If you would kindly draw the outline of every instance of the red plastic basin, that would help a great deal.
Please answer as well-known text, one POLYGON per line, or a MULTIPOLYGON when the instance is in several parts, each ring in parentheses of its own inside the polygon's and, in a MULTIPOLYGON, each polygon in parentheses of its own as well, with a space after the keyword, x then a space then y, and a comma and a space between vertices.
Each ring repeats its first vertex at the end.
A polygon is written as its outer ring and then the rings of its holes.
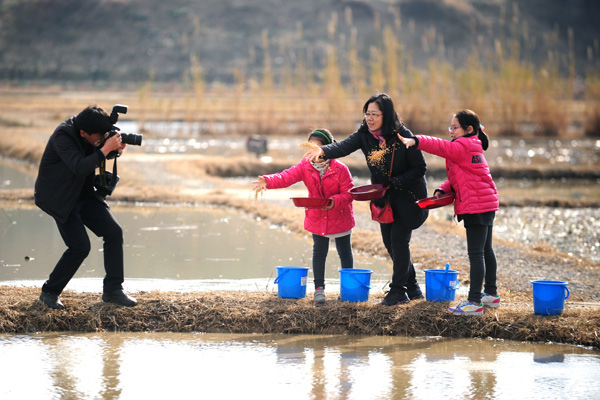
POLYGON ((352 196, 354 200, 362 201, 379 199, 383 197, 389 188, 390 187, 380 184, 372 184, 370 185, 365 185, 359 186, 352 188, 349 192, 352 196))
POLYGON ((326 198, 313 198, 297 197, 291 198, 291 199, 296 207, 313 208, 323 208, 327 206, 330 200, 326 198))
POLYGON ((449 194, 442 195, 438 198, 434 197, 430 197, 426 198, 416 201, 416 203, 420 208, 427 209, 432 209, 442 207, 453 203, 455 196, 452 192, 449 194))

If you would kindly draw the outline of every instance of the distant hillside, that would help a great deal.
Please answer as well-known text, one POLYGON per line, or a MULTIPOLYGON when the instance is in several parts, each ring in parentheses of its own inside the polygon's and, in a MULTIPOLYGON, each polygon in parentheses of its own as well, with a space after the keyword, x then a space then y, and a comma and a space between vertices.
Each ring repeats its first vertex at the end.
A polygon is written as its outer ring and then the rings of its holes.
POLYGON ((499 43, 519 50, 519 56, 542 66, 551 56, 562 73, 567 73, 572 66, 580 75, 597 65, 600 54, 600 35, 596 21, 600 11, 600 2, 593 0, 533 0, 521 1, 495 0, 263 0, 5 0, 0 2, 0 79, 7 81, 46 81, 95 83, 100 85, 144 82, 150 79, 160 82, 184 83, 191 73, 200 74, 205 82, 262 79, 264 72, 272 73, 275 80, 284 78, 286 70, 304 68, 320 80, 329 56, 336 56, 343 79, 350 79, 350 64, 356 60, 368 69, 375 49, 384 49, 385 31, 392 33, 401 46, 403 57, 399 62, 425 68, 428 61, 441 58, 459 66, 464 64, 475 45, 482 51, 500 51, 499 43))

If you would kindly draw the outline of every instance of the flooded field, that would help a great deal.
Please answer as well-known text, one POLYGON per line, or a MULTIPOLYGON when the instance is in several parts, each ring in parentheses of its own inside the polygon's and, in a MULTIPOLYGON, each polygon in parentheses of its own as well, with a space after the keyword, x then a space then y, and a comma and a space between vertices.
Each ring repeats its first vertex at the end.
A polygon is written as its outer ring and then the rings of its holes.
MULTIPOLYGON (((494 133, 490 133, 490 146, 486 153, 486 157, 493 167, 493 164, 512 163, 519 165, 583 165, 600 165, 600 140, 594 139, 563 140, 559 139, 503 139, 494 137, 494 133)), ((148 133, 144 138, 143 148, 137 148, 132 151, 163 154, 168 153, 198 153, 208 155, 220 155, 231 156, 247 154, 245 138, 203 138, 202 132, 204 128, 200 123, 193 124, 180 122, 152 121, 146 122, 142 128, 136 121, 124 120, 118 123, 123 132, 138 132, 142 130, 148 133)), ((268 138, 268 147, 267 156, 297 160, 302 153, 297 146, 305 137, 295 137, 293 138, 268 138)), ((340 141, 352 132, 334 134, 340 141)), ((358 152, 349 157, 363 158, 362 154, 358 152)), ((222 131, 226 130, 224 125, 222 131)))
POLYGON ((600 386, 593 384, 600 373, 600 353, 579 347, 491 340, 385 337, 324 336, 320 335, 274 335, 134 333, 67 334, 49 333, 32 335, 0 335, 0 372, 4 382, 0 387, 0 398, 89 399, 193 398, 334 399, 527 399, 554 398, 591 399, 600 397, 600 386))
MULTIPOLYGON (((253 218, 238 211, 213 207, 135 206, 115 206, 111 209, 124 230, 126 287, 130 290, 241 290, 273 290, 277 265, 312 266, 312 240, 281 232, 282 228, 253 218)), ((0 281, 10 281, 14 284, 40 285, 40 280, 45 280, 65 248, 52 218, 36 208, 4 208, 2 212, 0 251, 0 281)), ((102 241, 90 233, 92 251, 67 289, 96 291, 101 289, 101 280, 104 275, 102 241)), ((391 262, 361 253, 355 255, 355 266, 373 270, 373 283, 382 287, 391 275, 391 262)), ((327 284, 339 286, 339 258, 332 242, 328 258, 326 272, 327 284)), ((312 270, 308 275, 312 284, 312 270)))

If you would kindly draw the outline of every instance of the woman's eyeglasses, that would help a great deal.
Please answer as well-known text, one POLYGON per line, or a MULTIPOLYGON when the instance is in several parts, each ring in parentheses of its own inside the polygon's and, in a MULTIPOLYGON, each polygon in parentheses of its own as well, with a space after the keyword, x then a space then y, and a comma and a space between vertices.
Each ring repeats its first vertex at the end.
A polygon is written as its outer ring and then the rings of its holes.
POLYGON ((448 130, 451 134, 452 132, 461 128, 461 126, 450 126, 449 125, 448 130))
POLYGON ((365 119, 371 118, 375 119, 381 116, 383 114, 381 113, 365 113, 363 114, 365 119))

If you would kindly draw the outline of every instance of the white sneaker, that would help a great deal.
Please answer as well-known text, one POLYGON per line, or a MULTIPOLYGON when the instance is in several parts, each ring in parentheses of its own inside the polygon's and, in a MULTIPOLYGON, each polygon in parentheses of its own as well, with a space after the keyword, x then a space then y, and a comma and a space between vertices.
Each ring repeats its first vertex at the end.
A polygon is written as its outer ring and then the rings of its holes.
POLYGON ((483 315, 484 308, 482 304, 477 304, 473 303, 468 300, 464 300, 457 305, 458 306, 448 308, 448 312, 454 315, 477 316, 483 315))
POLYGON ((326 298, 323 287, 318 287, 320 288, 315 289, 314 298, 314 302, 317 304, 322 304, 326 302, 326 298))
POLYGON ((500 296, 498 295, 493 296, 486 293, 483 293, 481 301, 482 305, 486 307, 496 308, 500 306, 500 296))

